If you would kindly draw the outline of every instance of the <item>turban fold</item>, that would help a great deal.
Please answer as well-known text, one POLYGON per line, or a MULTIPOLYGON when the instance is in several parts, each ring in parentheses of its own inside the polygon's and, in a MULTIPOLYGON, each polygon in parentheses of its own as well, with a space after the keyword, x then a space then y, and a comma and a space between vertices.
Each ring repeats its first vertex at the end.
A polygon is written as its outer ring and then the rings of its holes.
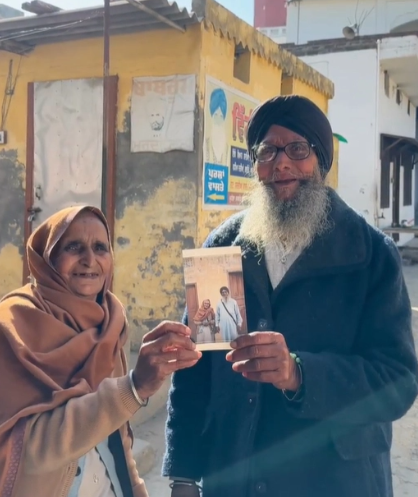
POLYGON ((269 129, 273 125, 278 125, 286 128, 300 135, 315 147, 315 152, 318 157, 320 170, 324 177, 330 170, 333 160, 333 133, 328 119, 324 113, 311 101, 304 97, 296 95, 289 96, 279 96, 271 99, 258 106, 251 115, 247 129, 247 143, 250 154, 254 159, 254 148, 263 140, 269 129))

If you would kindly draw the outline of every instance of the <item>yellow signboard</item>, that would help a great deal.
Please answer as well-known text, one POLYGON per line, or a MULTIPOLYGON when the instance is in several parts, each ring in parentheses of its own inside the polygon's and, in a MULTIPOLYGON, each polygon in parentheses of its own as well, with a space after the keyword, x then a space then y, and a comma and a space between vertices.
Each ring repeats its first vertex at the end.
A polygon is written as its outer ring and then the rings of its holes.
POLYGON ((246 146, 245 133, 249 118, 259 101, 243 93, 229 87, 211 77, 207 77, 206 84, 206 95, 204 121, 204 141, 203 160, 204 164, 203 179, 203 208, 216 210, 235 209, 240 209, 243 196, 250 188, 250 180, 253 174, 253 166, 246 146))

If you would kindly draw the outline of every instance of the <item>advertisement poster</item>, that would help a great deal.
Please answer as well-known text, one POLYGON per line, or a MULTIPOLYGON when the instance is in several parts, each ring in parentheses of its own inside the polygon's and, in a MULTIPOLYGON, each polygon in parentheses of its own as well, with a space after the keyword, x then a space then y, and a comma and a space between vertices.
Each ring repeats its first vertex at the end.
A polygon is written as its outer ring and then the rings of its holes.
POLYGON ((139 77, 133 79, 131 110, 131 152, 152 152, 163 153, 173 150, 194 151, 194 123, 196 92, 196 75, 174 75, 167 77, 139 77))
POLYGON ((186 288, 186 299, 188 314, 188 324, 192 331, 192 339, 197 345, 197 349, 202 351, 217 350, 229 350, 231 341, 235 340, 239 335, 248 333, 246 315, 241 247, 224 247, 183 250, 184 277, 186 288))
POLYGON ((246 146, 245 133, 249 118, 259 101, 243 93, 229 87, 211 77, 207 77, 206 84, 206 95, 204 119, 203 182, 203 208, 215 210, 240 209, 243 195, 248 191, 253 171, 251 162, 246 146))

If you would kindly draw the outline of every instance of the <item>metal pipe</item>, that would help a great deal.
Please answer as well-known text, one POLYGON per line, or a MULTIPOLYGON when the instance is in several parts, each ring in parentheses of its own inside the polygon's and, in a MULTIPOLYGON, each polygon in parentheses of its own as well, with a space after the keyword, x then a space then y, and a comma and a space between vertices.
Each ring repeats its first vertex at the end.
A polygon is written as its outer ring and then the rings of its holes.
POLYGON ((109 217, 111 213, 107 212, 107 189, 108 151, 109 125, 108 113, 109 105, 109 89, 110 59, 110 0, 104 0, 103 25, 103 40, 104 44, 103 61, 103 126, 102 149, 102 182, 101 207, 106 216, 109 217))
POLYGON ((380 216, 379 214, 380 208, 380 194, 379 190, 380 182, 381 161, 380 150, 380 93, 381 78, 380 80, 381 72, 381 41, 379 38, 376 42, 376 69, 375 92, 375 159, 373 175, 374 179, 374 225, 378 228, 380 216))

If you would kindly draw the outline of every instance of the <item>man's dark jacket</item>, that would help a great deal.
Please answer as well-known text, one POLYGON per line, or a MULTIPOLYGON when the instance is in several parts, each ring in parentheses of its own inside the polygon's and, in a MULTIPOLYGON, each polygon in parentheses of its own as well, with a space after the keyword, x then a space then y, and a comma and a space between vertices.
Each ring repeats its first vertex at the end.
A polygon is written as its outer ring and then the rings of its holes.
POLYGON ((403 416, 412 405, 417 395, 417 364, 411 328, 411 306, 403 278, 400 258, 393 241, 369 225, 330 190, 332 229, 316 239, 291 267, 277 288, 272 290, 264 260, 238 235, 244 213, 233 216, 210 234, 205 247, 242 246, 245 295, 249 330, 254 332, 260 319, 268 320, 270 329, 283 334, 290 350, 296 352, 301 359, 303 371, 303 400, 291 403, 273 386, 249 381, 233 371, 223 352, 206 352, 196 367, 175 374, 170 395, 167 428, 167 449, 163 471, 166 476, 203 479, 203 497, 392 497, 390 454, 392 433, 391 422, 403 416))

